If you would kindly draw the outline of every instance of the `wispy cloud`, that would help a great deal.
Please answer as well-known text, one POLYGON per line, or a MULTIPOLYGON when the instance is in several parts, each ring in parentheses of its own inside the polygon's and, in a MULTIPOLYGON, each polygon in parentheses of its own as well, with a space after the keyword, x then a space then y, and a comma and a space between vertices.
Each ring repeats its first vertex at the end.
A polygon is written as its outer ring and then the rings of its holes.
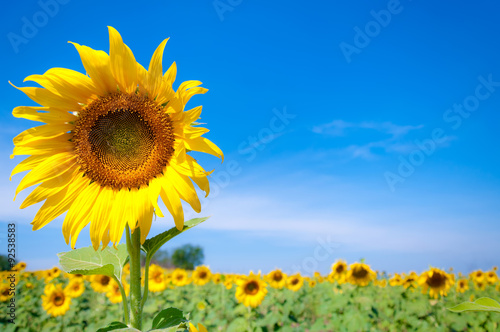
MULTIPOLYGON (((390 154, 394 153, 401 154, 405 154, 413 151, 416 147, 413 134, 424 128, 424 125, 400 125, 390 122, 347 122, 341 119, 313 127, 312 132, 322 135, 339 138, 344 137, 367 141, 367 143, 359 144, 352 144, 337 149, 338 153, 353 159, 359 158, 367 160, 374 160, 380 157, 381 153, 390 154)), ((441 147, 448 146, 450 142, 457 138, 453 136, 448 136, 445 142, 440 144, 441 147)))

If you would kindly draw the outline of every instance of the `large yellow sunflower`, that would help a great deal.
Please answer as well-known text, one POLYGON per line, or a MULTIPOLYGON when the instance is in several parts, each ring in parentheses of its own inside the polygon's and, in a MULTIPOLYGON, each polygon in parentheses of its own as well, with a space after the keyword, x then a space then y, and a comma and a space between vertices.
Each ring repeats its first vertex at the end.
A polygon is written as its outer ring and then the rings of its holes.
POLYGON ((183 269, 177 268, 172 272, 171 279, 171 281, 173 285, 178 286, 184 286, 188 284, 189 284, 190 280, 189 280, 187 272, 183 269))
POLYGON ((303 277, 299 274, 301 273, 297 273, 297 274, 290 276, 286 279, 286 287, 291 290, 295 292, 301 289, 303 285, 304 281, 303 277))
POLYGON ((82 295, 85 290, 85 286, 82 278, 81 280, 78 279, 71 279, 68 284, 65 288, 64 290, 67 295, 73 298, 76 298, 82 295))
POLYGON ((55 285, 51 283, 46 285, 44 291, 44 295, 42 295, 42 305, 44 310, 50 315, 54 317, 64 315, 70 308, 71 301, 71 297, 63 290, 61 284, 55 285))
POLYGON ((246 306, 255 308, 261 304, 265 297, 267 293, 267 284, 261 279, 260 274, 256 275, 252 272, 245 278, 237 280, 238 287, 237 287, 235 296, 238 301, 246 306))
POLYGON ((163 268, 155 264, 152 264, 149 269, 148 283, 149 287, 149 291, 154 292, 160 292, 166 289, 167 285, 167 279, 164 271, 163 268))
POLYGON ((193 95, 207 92, 198 80, 181 83, 176 92, 171 88, 177 74, 175 62, 163 75, 162 60, 166 39, 156 49, 147 70, 136 61, 132 52, 115 29, 109 26, 110 49, 109 54, 74 43, 88 75, 64 68, 52 68, 42 75, 31 75, 24 80, 40 84, 43 88, 33 87, 18 88, 41 106, 19 106, 12 111, 14 116, 46 123, 25 131, 14 138, 15 147, 12 155, 31 155, 14 168, 12 175, 31 169, 20 182, 15 194, 31 186, 39 184, 21 204, 21 208, 46 200, 32 222, 34 231, 42 228, 55 218, 67 211, 63 225, 63 232, 66 242, 74 248, 78 235, 85 226, 90 223, 90 237, 95 250, 102 243, 105 248, 109 242, 117 244, 120 240, 126 225, 133 231, 140 227, 141 242, 145 241, 150 229, 153 215, 164 216, 158 205, 158 197, 161 197, 179 230, 183 229, 184 217, 181 199, 189 203, 196 212, 200 212, 201 207, 193 182, 208 195, 209 191, 208 174, 187 152, 199 151, 223 158, 222 150, 201 135, 209 131, 196 125, 202 111, 201 106, 188 110, 184 110, 186 104, 193 95))

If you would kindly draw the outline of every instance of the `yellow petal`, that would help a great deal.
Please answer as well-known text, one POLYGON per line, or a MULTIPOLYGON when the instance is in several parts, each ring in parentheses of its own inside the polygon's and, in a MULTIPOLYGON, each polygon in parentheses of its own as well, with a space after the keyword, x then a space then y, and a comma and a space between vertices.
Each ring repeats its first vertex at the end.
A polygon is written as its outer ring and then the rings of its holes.
POLYGON ((158 46, 153 55, 150 62, 148 70, 149 84, 149 91, 152 99, 155 99, 160 89, 162 82, 163 78, 162 61, 164 50, 166 44, 169 39, 167 38, 158 46))
POLYGON ((164 217, 164 216, 157 203, 160 194, 161 188, 161 186, 159 181, 156 177, 150 181, 149 186, 149 195, 150 201, 154 208, 154 212, 160 217, 164 217))
POLYGON ((68 124, 55 124, 51 125, 48 124, 40 126, 31 128, 20 133, 13 140, 14 145, 24 145, 30 142, 57 137, 69 132, 74 128, 74 125, 68 124))
POLYGON ((182 230, 184 225, 184 215, 180 199, 178 195, 176 190, 163 178, 161 182, 162 189, 161 187, 160 195, 164 203, 169 211, 172 215, 174 219, 175 224, 178 230, 182 230))
POLYGON ((199 107, 196 107, 183 113, 184 119, 183 123, 190 124, 193 122, 197 121, 200 117, 202 110, 202 106, 197 106, 199 107))
POLYGON ((122 189, 116 194, 115 199, 111 213, 110 218, 110 231, 109 233, 110 237, 110 241, 116 245, 120 241, 127 222, 126 214, 126 210, 128 206, 129 202, 129 193, 128 189, 122 189))
POLYGON ((179 174, 175 169, 171 167, 166 167, 166 180, 178 191, 179 197, 191 205, 191 206, 197 213, 201 212, 201 205, 198 197, 194 187, 189 177, 179 174))
POLYGON ((20 191, 25 189, 40 182, 49 180, 53 178, 58 176, 73 166, 76 162, 76 155, 69 153, 60 153, 53 156, 49 157, 44 161, 42 162, 25 176, 21 181, 18 187, 17 187, 15 195, 17 195, 20 191))
POLYGON ((90 229, 90 236, 91 240, 94 250, 97 250, 103 238, 105 232, 109 227, 110 220, 109 217, 116 193, 116 192, 109 188, 103 188, 101 192, 97 198, 94 206, 92 211, 92 215, 90 229))
POLYGON ((11 156, 11 160, 15 155, 50 155, 73 151, 74 147, 74 143, 68 140, 73 139, 73 134, 64 134, 57 137, 51 139, 39 140, 30 142, 21 146, 15 146, 15 147, 11 156))
POLYGON ((137 69, 136 65, 137 63, 131 50, 124 44, 121 36, 115 28, 108 26, 109 33, 110 51, 111 71, 116 81, 119 85, 121 90, 130 93, 135 92, 137 85, 137 69))
POLYGON ((110 57, 103 51, 94 50, 86 46, 82 46, 76 43, 69 42, 73 44, 79 53, 85 70, 101 93, 100 95, 103 96, 108 93, 116 92, 118 86, 111 72, 110 57))
POLYGON ((80 172, 70 185, 47 199, 37 213, 32 223, 33 227, 33 230, 37 230, 43 227, 51 221, 69 209, 70 206, 83 189, 89 184, 90 180, 86 177, 82 177, 80 172))
POLYGON ((30 156, 22 161, 17 165, 16 165, 11 174, 10 179, 11 180, 12 180, 12 176, 19 173, 24 171, 33 169, 34 168, 46 159, 49 156, 41 155, 32 155, 34 156, 30 156))
POLYGON ((58 176, 50 180, 44 182, 28 195, 20 207, 22 209, 42 201, 49 197, 54 195, 68 186, 74 178, 79 171, 79 167, 75 164, 72 168, 70 168, 58 176))
POLYGON ((213 143, 209 140, 203 137, 196 137, 198 138, 191 139, 187 139, 185 140, 186 148, 193 151, 198 151, 206 153, 213 155, 222 159, 222 162, 224 159, 223 154, 221 150, 213 143))
POLYGON ((14 108, 12 113, 14 117, 27 119, 29 120, 43 122, 50 124, 54 124, 75 121, 78 119, 75 115, 66 111, 61 111, 47 107, 41 107, 21 106, 14 108))
POLYGON ((55 94, 44 88, 30 87, 17 87, 8 82, 17 89, 23 92, 30 98, 37 103, 44 106, 75 112, 81 110, 81 105, 79 105, 77 101, 60 96, 55 94))

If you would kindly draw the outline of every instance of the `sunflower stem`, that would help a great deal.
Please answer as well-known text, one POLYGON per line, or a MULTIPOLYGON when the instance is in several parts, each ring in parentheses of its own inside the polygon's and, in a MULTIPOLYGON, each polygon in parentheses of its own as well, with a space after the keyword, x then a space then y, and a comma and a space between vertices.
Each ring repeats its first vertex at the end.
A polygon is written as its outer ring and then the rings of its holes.
POLYGON ((132 315, 131 322, 132 327, 142 330, 142 308, 141 303, 142 299, 141 288, 141 276, 140 253, 140 248, 141 244, 140 239, 140 228, 136 228, 134 232, 130 235, 130 229, 128 225, 126 226, 127 240, 127 246, 130 258, 130 307, 132 315))
POLYGON ((145 275, 144 288, 143 295, 141 303, 141 311, 144 306, 148 298, 149 288, 149 269, 152 257, 152 255, 148 255, 146 256, 145 267, 145 275))
POLYGON ((130 322, 130 316, 128 304, 128 301, 126 293, 122 284, 114 275, 113 278, 116 281, 119 286, 122 298, 123 308, 124 312, 124 316, 125 324, 127 324, 127 326, 130 322))

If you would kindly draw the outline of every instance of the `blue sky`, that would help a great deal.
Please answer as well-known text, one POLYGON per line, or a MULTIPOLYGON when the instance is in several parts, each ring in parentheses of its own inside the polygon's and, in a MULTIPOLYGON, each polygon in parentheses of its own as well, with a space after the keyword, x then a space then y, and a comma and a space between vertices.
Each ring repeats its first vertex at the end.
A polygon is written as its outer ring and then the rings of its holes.
MULTIPOLYGON (((85 72, 77 53, 69 41, 109 51, 107 25, 117 28, 139 62, 146 66, 159 42, 170 36, 164 56, 164 68, 176 60, 178 69, 177 82, 199 79, 210 92, 192 99, 189 106, 203 105, 202 121, 212 130, 206 136, 221 147, 226 157, 224 164, 211 156, 195 155, 207 169, 214 169, 211 196, 203 201, 203 212, 198 215, 186 207, 187 217, 211 215, 211 219, 168 244, 169 249, 189 242, 203 246, 207 263, 214 271, 241 272, 282 268, 287 272, 326 272, 338 257, 351 262, 364 258, 373 268, 390 272, 421 271, 430 265, 462 271, 499 265, 500 237, 500 169, 498 125, 500 118, 500 27, 498 2, 482 0, 471 3, 427 0, 318 2, 221 0, 214 1, 145 1, 141 3, 122 1, 35 1, 11 2, 1 14, 1 84, 4 92, 1 104, 1 186, 0 221, 18 223, 18 254, 32 269, 47 268, 57 264, 56 253, 70 249, 63 241, 60 218, 35 233, 29 225, 40 204, 20 211, 19 206, 29 190, 11 202, 21 174, 8 181, 11 170, 22 158, 9 159, 15 135, 35 124, 12 116, 14 106, 35 104, 6 81, 23 86, 22 80, 30 74, 41 74, 51 67, 63 67, 85 72)), ((156 219, 151 236, 174 226, 171 218, 156 219)), ((77 242, 79 247, 90 245, 87 228, 77 242)))

